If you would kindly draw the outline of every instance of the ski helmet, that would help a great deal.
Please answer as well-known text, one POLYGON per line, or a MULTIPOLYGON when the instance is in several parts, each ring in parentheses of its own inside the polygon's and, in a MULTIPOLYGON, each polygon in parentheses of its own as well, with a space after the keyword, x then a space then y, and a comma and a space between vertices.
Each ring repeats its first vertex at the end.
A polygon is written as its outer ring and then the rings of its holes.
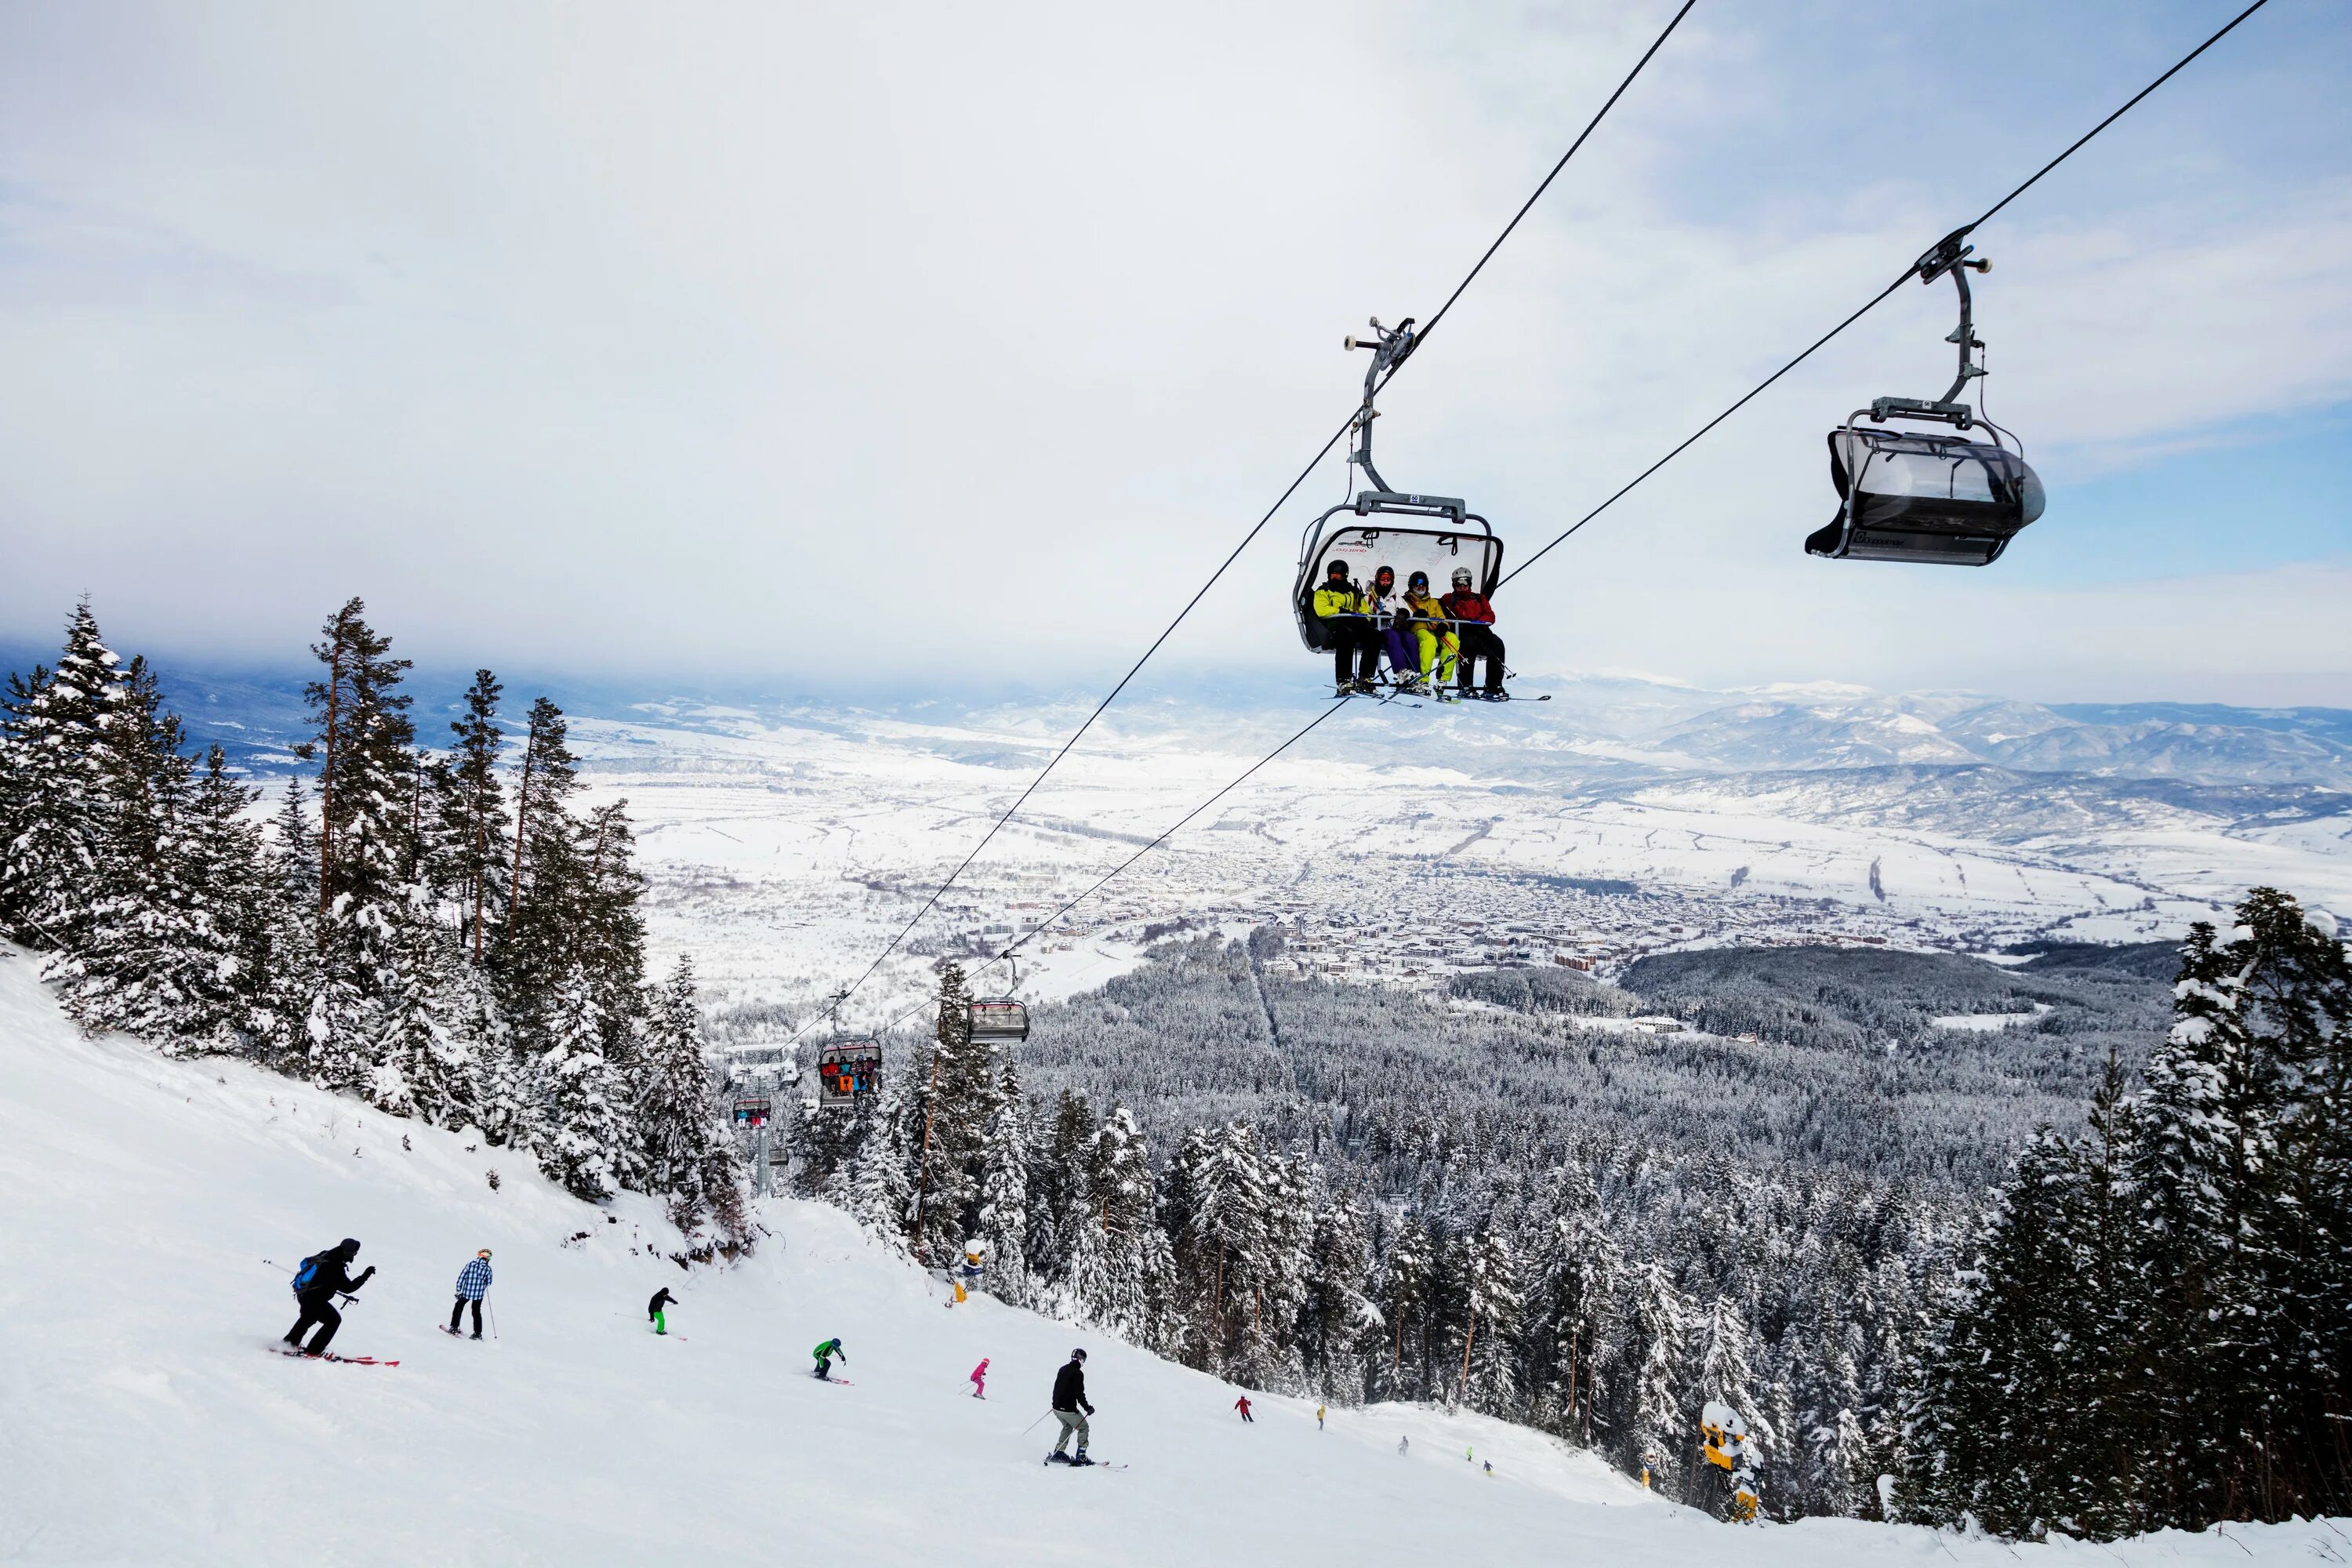
POLYGON ((1415 570, 1411 575, 1408 581, 1408 587, 1426 589, 1430 581, 1428 574, 1425 571, 1415 570))
POLYGON ((1087 1359, 1087 1352, 1082 1348, 1076 1348, 1071 1352, 1072 1360, 1083 1363, 1087 1359))
POLYGON ((1456 567, 1452 574, 1452 583, 1455 588, 1467 588, 1472 584, 1472 574, 1467 567, 1456 567))
POLYGON ((1342 561, 1335 559, 1329 563, 1327 571, 1327 575, 1332 577, 1343 577, 1347 573, 1347 564, 1342 561))

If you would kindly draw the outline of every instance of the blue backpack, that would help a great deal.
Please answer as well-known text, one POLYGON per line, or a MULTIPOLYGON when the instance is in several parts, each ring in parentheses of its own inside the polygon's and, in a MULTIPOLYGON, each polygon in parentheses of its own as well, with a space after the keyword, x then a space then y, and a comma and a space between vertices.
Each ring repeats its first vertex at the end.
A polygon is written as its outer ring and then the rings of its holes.
POLYGON ((313 1282, 318 1271, 316 1258, 303 1258, 292 1279, 291 1288, 298 1296, 303 1289, 313 1282))

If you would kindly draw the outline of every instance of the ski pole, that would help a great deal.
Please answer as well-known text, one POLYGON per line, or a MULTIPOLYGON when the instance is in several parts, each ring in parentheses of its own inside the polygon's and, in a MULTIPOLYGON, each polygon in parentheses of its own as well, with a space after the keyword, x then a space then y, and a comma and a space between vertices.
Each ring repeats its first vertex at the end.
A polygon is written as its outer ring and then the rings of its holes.
POLYGON ((1028 1427, 1024 1428, 1022 1436, 1025 1436, 1045 1418, 1053 1413, 1049 1407, 1048 1411, 1032 1422, 1028 1427))
POLYGON ((485 1305, 488 1311, 492 1337, 495 1342, 498 1338, 498 1331, 496 1323, 495 1308, 486 1301, 485 1305))

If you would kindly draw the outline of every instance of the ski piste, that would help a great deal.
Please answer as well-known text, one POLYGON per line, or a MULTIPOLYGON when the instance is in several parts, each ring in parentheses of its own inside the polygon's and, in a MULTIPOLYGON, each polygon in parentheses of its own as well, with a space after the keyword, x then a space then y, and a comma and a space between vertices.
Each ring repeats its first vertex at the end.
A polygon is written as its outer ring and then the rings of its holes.
POLYGON ((347 1356, 330 1352, 316 1354, 278 1345, 263 1347, 280 1355, 299 1359, 365 1366, 397 1366, 402 1363, 397 1358, 381 1359, 371 1356, 347 1356))

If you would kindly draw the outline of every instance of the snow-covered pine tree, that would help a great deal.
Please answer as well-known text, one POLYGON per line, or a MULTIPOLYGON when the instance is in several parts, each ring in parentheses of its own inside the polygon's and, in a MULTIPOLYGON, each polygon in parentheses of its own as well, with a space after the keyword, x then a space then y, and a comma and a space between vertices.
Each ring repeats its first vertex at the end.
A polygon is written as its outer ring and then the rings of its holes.
POLYGON ((305 688, 314 732, 300 751, 320 762, 320 935, 331 972, 371 999, 380 994, 412 878, 415 773, 409 697, 399 689, 411 661, 391 657, 391 642, 366 624, 364 602, 354 596, 328 619, 311 652, 325 671, 305 688))
POLYGON ((1015 1064, 1009 1055, 999 1068, 994 1098, 996 1109, 983 1146, 978 1237, 984 1243, 988 1291, 1007 1305, 1024 1308, 1033 1304, 1033 1285, 1027 1270, 1026 1246, 1033 1135, 1015 1064))
POLYGON ((117 771, 112 755, 126 695, 118 657, 104 642, 86 599, 70 618, 58 666, 12 682, 6 708, 6 732, 11 756, 7 837, 0 841, 0 931, 34 947, 58 951, 72 946, 88 915, 110 807, 105 781, 117 771))
POLYGON ((503 851, 509 838, 508 810, 497 767, 506 741, 497 717, 503 688, 490 669, 478 669, 464 699, 464 712, 450 726, 454 738, 441 792, 442 840, 451 858, 447 875, 459 908, 459 928, 470 962, 478 966, 486 961, 489 926, 504 918, 509 865, 503 851))
POLYGON ((627 1129, 625 1116, 625 1087, 604 1054, 604 1029, 593 986, 585 973, 575 967, 558 986, 551 1038, 534 1064, 534 1106, 538 1124, 528 1140, 545 1173, 579 1198, 603 1202, 618 1190, 627 1129))
POLYGON ((1396 1399, 1426 1395, 1429 1386, 1424 1346, 1436 1272, 1434 1252, 1427 1232, 1415 1215, 1402 1212, 1388 1226, 1389 1245, 1381 1259, 1378 1300, 1388 1327, 1389 1351, 1386 1377, 1379 1386, 1381 1397, 1396 1399))
POLYGON ((722 1233, 741 1230, 740 1168, 732 1135, 719 1117, 713 1079, 703 1043, 701 1016, 690 957, 682 954, 649 1011, 635 1126, 646 1191, 669 1198, 672 1216, 682 1231, 692 1233, 707 1217, 719 1222, 722 1233), (724 1218, 729 1212, 738 1216, 730 1227, 724 1218))
POLYGON ((1456 1396, 1470 1408, 1514 1420, 1522 1414, 1517 1373, 1516 1344, 1521 1298, 1516 1254, 1503 1227, 1490 1222, 1465 1239, 1463 1267, 1465 1306, 1462 1358, 1456 1368, 1456 1396))
POLYGON ((909 1128, 909 1110, 919 1109, 908 1100, 898 1080, 887 1079, 874 1096, 871 1111, 859 1110, 869 1119, 847 1173, 846 1211, 887 1248, 906 1252, 914 1195, 914 1142, 919 1140, 919 1123, 909 1128))
POLYGON ((1065 1284, 1077 1222, 1087 1211, 1087 1173, 1096 1123, 1085 1096, 1066 1089, 1057 1097, 1049 1128, 1031 1170, 1027 1263, 1029 1275, 1041 1293, 1065 1284))
POLYGON ((645 879, 635 865, 635 838, 625 799, 593 808, 581 829, 580 862, 583 878, 574 905, 572 952, 596 990, 606 1030, 605 1053, 618 1068, 633 1069, 638 1035, 644 1022, 645 932, 640 905, 645 879))
POLYGON ((961 1243, 977 1221, 987 1131, 995 1111, 995 1051, 992 1045, 971 1039, 968 985, 961 967, 950 962, 942 967, 933 1029, 933 1045, 924 1084, 925 1121, 918 1152, 915 1257, 942 1266, 960 1255, 961 1243))
POLYGON ((1071 1250, 1060 1299, 1076 1321, 1095 1324, 1138 1344, 1149 1344, 1153 1329, 1154 1306, 1149 1296, 1146 1249, 1154 1198, 1148 1145, 1130 1111, 1115 1105, 1096 1131, 1085 1165, 1084 1188, 1088 1200, 1068 1217, 1071 1250))
POLYGON ((1690 1332, 1691 1304, 1676 1286, 1664 1260, 1653 1258, 1634 1268, 1628 1281, 1632 1293, 1627 1322, 1631 1366, 1628 1463, 1633 1467, 1652 1468, 1654 1485, 1674 1496, 1692 1433, 1686 1425, 1681 1389, 1681 1366, 1690 1332))
POLYGON ((1299 1352, 1313 1392, 1321 1399, 1354 1405, 1368 1397, 1370 1371, 1385 1348, 1381 1313, 1363 1291, 1369 1274, 1368 1219, 1364 1204, 1350 1194, 1328 1194, 1318 1207, 1313 1219, 1304 1305, 1298 1326, 1299 1352))
POLYGON ((556 988, 567 980, 572 964, 572 936, 585 874, 581 859, 578 826, 569 813, 568 802, 578 788, 576 760, 568 748, 568 723, 560 707, 542 696, 531 704, 516 794, 516 821, 508 880, 509 906, 495 957, 501 1010, 520 1034, 541 1038, 555 1026, 550 1013, 556 988))
POLYGON ((446 1128, 463 1127, 477 1119, 475 1097, 479 1081, 455 970, 457 960, 447 929, 439 924, 423 891, 417 889, 399 921, 388 963, 369 1099, 381 1109, 446 1128))

